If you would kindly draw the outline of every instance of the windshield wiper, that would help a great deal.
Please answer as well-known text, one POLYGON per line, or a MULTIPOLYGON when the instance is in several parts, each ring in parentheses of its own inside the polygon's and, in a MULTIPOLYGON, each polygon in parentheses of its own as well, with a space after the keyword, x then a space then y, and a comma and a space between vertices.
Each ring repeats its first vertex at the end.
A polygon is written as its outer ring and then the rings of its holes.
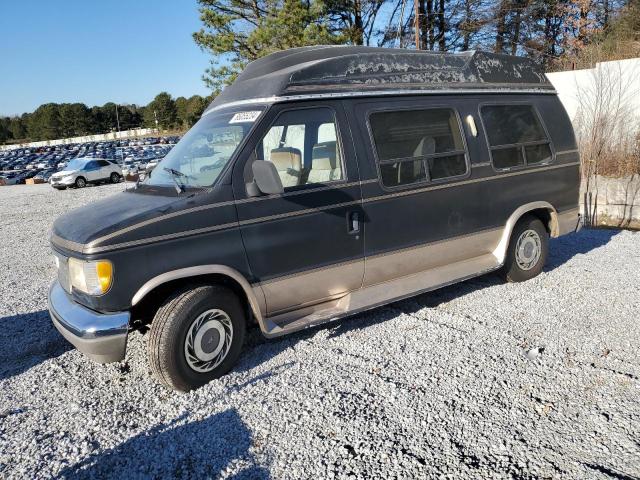
POLYGON ((177 179, 184 178, 189 178, 185 174, 177 170, 170 168, 165 167, 164 170, 170 174, 176 186, 176 189, 178 194, 182 193, 186 191, 186 185, 182 182, 177 179))

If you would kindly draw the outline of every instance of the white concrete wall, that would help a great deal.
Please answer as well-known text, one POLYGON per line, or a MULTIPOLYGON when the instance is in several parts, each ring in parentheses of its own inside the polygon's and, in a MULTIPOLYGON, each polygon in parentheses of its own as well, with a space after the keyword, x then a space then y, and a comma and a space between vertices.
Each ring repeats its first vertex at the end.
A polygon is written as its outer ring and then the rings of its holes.
POLYGON ((601 226, 614 226, 640 229, 640 175, 634 175, 621 178, 610 178, 598 176, 591 178, 589 192, 585 194, 586 188, 585 181, 582 182, 580 201, 583 214, 587 217, 592 219, 594 225, 601 226), (587 206, 583 205, 587 201, 587 206))
POLYGON ((640 128, 640 58, 625 60, 597 63, 594 68, 581 70, 548 73, 547 76, 558 92, 559 97, 574 125, 577 133, 580 127, 579 121, 581 111, 592 111, 598 108, 597 102, 605 109, 610 108, 615 108, 618 101, 622 103, 629 114, 628 121, 633 122, 640 128))
POLYGON ((140 128, 142 129, 135 129, 118 132, 113 132, 106 134, 92 135, 62 139, 35 142, 20 144, 0 146, 0 150, 9 150, 19 148, 24 148, 60 145, 75 143, 95 142, 111 140, 140 137, 140 136, 158 134, 158 129, 140 128))

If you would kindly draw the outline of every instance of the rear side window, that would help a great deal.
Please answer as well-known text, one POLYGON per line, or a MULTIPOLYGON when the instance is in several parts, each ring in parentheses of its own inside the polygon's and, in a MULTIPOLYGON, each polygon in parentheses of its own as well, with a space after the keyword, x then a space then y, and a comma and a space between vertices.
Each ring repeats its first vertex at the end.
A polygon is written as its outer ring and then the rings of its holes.
POLYGON ((439 109, 406 110, 377 112, 370 115, 369 120, 377 156, 383 185, 387 187, 396 187, 415 183, 461 176, 467 174, 467 165, 464 145, 457 116, 452 109, 443 108, 439 109))
POLYGON ((507 169, 529 165, 539 165, 551 162, 553 157, 550 142, 547 136, 538 116, 531 105, 491 105, 481 107, 481 115, 489 143, 493 164, 496 169, 507 169))

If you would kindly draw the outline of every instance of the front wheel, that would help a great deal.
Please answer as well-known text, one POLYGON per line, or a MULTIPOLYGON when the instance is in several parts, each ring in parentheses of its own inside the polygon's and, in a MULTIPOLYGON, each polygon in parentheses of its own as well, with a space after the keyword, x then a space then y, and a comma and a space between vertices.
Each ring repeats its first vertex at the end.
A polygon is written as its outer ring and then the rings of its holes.
POLYGON ((237 296, 229 289, 219 286, 201 286, 176 293, 158 310, 152 322, 148 344, 148 357, 152 372, 159 381, 174 390, 187 391, 197 388, 227 373, 235 364, 242 350, 246 327, 246 319, 242 305, 237 296))
POLYGON ((503 269, 503 275, 508 282, 520 282, 528 280, 540 274, 546 262, 548 254, 549 235, 544 225, 538 218, 528 215, 519 220, 513 230, 507 252, 503 269))
POLYGON ((86 185, 86 180, 82 177, 78 177, 75 182, 76 189, 77 188, 84 188, 86 185))

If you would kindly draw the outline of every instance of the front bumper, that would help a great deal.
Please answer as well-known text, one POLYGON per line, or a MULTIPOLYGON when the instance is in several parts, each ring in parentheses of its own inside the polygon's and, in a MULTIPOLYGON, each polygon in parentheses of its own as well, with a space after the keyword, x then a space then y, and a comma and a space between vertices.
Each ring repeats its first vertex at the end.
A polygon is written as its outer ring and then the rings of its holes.
POLYGON ((92 311, 78 304, 65 291, 57 280, 52 285, 49 292, 49 310, 53 324, 65 339, 90 358, 99 363, 105 363, 116 362, 124 359, 125 355, 130 316, 129 312, 123 312, 104 314, 92 311))
POLYGON ((72 176, 68 176, 66 177, 54 178, 50 178, 50 184, 53 186, 69 186, 74 184, 75 180, 76 179, 72 176))

